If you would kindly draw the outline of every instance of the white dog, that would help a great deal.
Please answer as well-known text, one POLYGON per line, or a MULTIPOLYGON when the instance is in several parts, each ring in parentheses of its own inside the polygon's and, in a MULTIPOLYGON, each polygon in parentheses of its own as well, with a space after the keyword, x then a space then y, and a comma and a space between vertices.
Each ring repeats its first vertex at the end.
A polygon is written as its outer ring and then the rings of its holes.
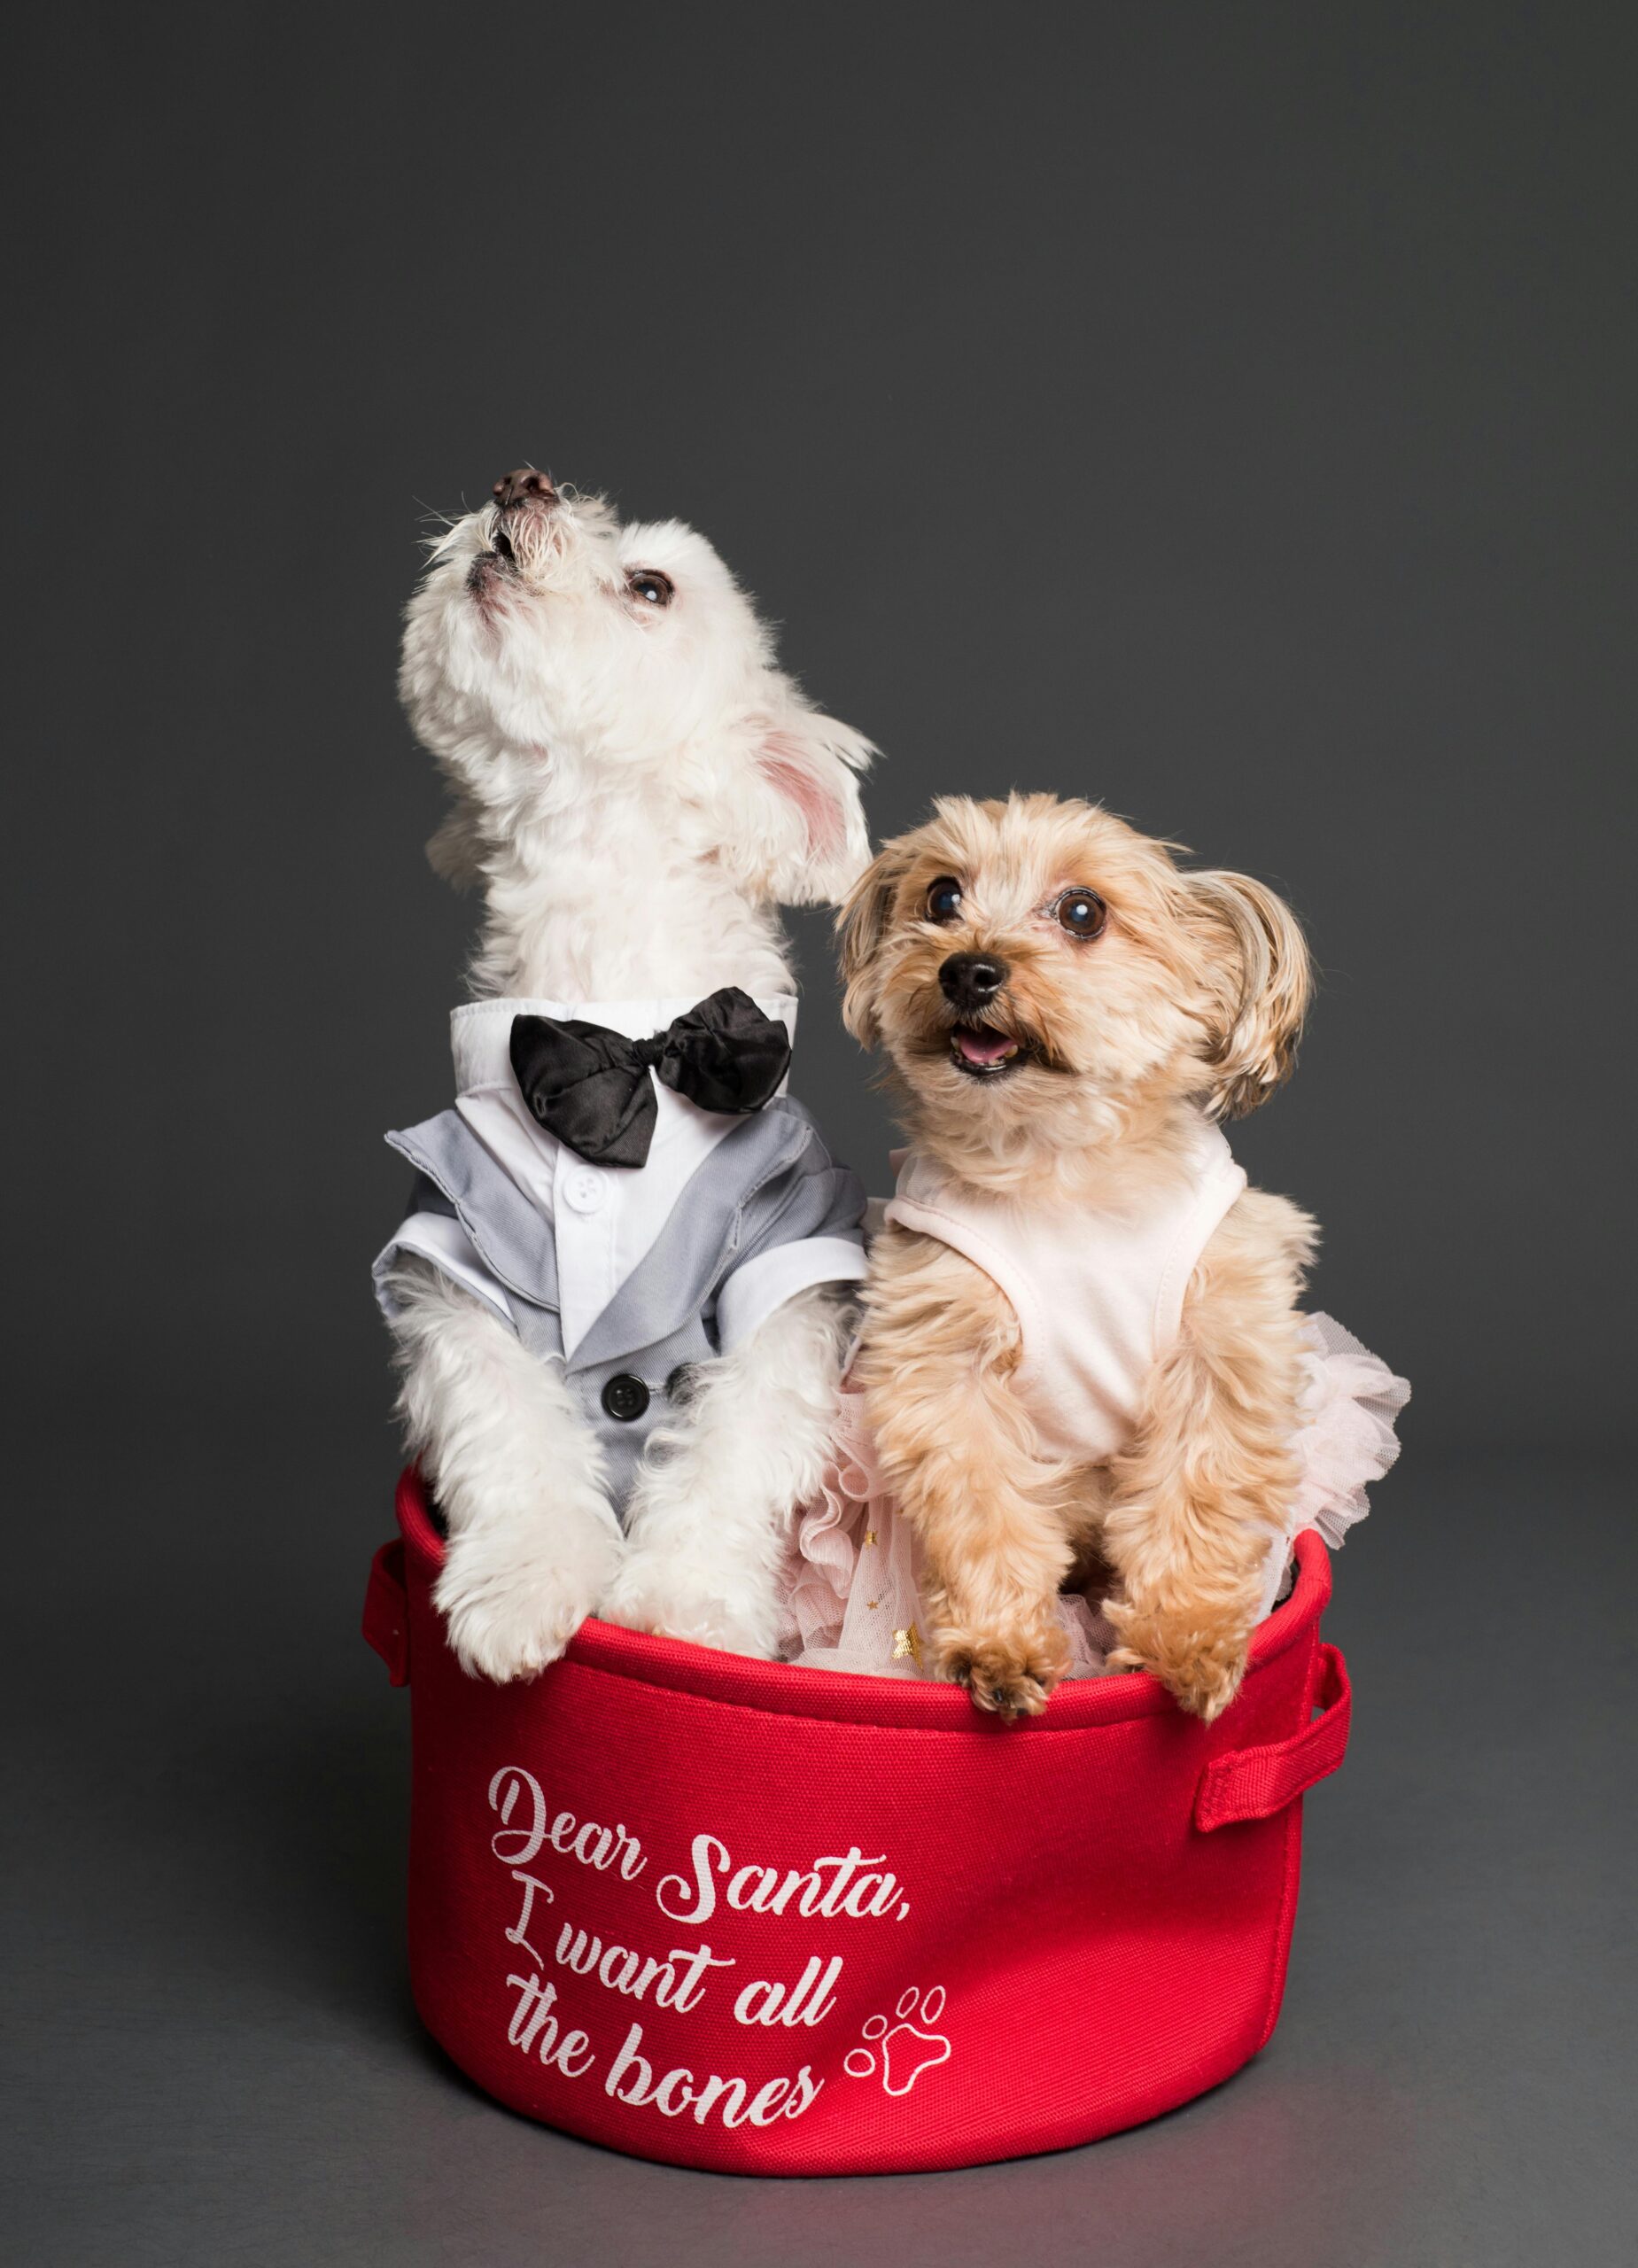
MULTIPOLYGON (((778 905, 839 901, 869 855, 854 774, 873 753, 861 735, 816 711, 774 664, 772 639, 710 544, 680 523, 622 526, 609 508, 526 470, 496 484, 494 502, 449 528, 408 610, 400 684, 410 719, 452 786, 454 808, 428 849, 438 872, 483 889, 485 918, 470 977, 475 1003, 454 1016, 462 1132, 484 1173, 499 1159, 523 1237, 556 1281, 562 1333, 543 1359, 515 1268, 475 1238, 450 1169, 378 1263, 377 1281, 396 1338, 406 1431, 448 1524, 447 1558, 437 1594, 454 1649, 470 1671, 500 1680, 531 1675, 555 1658, 587 1613, 751 1655, 774 1651, 777 1577, 792 1508, 814 1490, 825 1461, 847 1327, 846 1282, 863 1274, 847 1177, 830 1165, 799 1106, 778 1099, 758 1118, 718 1118, 658 1086, 655 1163, 590 1166, 534 1123, 504 1060, 514 1014, 581 1018, 637 1041, 719 987, 734 986, 775 1020, 795 1015, 778 905), (672 1185, 731 1129, 767 1146, 778 1115, 782 1152, 801 1151, 773 1207, 785 1220, 720 1293, 701 1352, 664 1379, 576 1367, 561 1348, 595 1347, 598 1303, 622 1284, 654 1291, 656 1238, 700 1231, 707 1181, 695 1176, 686 1208, 662 1203, 662 1150, 672 1185), (640 1402, 652 1430, 621 1425, 640 1402)), ((426 1148, 393 1137, 427 1173, 426 1148)), ((728 1232, 744 1251, 742 1210, 728 1232)))

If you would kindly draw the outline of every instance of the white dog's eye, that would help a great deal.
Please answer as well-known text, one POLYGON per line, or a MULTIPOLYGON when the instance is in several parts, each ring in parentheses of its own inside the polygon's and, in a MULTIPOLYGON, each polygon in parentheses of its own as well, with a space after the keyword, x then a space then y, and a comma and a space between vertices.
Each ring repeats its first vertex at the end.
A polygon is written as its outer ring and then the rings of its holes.
POLYGON ((960 884, 954 877, 940 877, 929 888, 926 900, 928 919, 936 923, 946 924, 956 920, 961 906, 963 895, 960 884))
POLYGON ((674 594, 674 585, 670 578, 659 571, 640 570, 633 572, 628 579, 628 588, 633 596, 656 609, 669 605, 674 594))
POLYGON ((1060 926, 1070 936, 1082 939, 1096 937, 1103 929, 1107 920, 1107 908, 1104 900, 1093 890, 1075 887, 1065 892, 1056 900, 1052 909, 1060 926))

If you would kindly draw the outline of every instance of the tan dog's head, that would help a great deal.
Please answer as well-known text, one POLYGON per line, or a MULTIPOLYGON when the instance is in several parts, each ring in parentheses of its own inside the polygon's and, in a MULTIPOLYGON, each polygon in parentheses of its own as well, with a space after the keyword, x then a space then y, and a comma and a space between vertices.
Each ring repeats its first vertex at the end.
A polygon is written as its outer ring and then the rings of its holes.
POLYGON ((1289 1075, 1311 988, 1309 957, 1293 915, 1272 892, 1242 874, 1180 870, 1168 846, 1087 803, 1014 794, 1005 801, 940 800, 928 824, 887 844, 853 889, 840 919, 846 1023, 863 1045, 883 1046, 912 1099, 920 1131, 936 1133, 941 1150, 999 1157, 1102 1142, 1188 1098, 1216 1119, 1246 1114, 1289 1075))

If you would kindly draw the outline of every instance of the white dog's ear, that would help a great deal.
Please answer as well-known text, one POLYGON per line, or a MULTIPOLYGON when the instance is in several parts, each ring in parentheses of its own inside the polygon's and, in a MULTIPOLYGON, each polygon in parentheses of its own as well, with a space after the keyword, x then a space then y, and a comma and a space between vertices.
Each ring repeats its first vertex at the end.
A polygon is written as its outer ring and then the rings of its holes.
POLYGON ((470 888, 482 880, 481 845, 475 808, 463 798, 455 802, 425 846, 427 859, 434 874, 461 891, 470 888))
POLYGON ((750 785, 724 855, 755 890, 784 905, 840 902, 868 858, 869 846, 856 774, 866 767, 876 751, 862 734, 793 698, 774 712, 757 714, 746 721, 750 785))
POLYGON ((890 920, 894 899, 910 863, 904 837, 887 844, 857 881, 837 916, 840 967, 843 983, 842 1021, 847 1029, 864 1047, 874 1046, 881 1034, 875 1000, 874 964, 890 920))
POLYGON ((1207 1100, 1213 1119, 1242 1117, 1260 1106, 1291 1074, 1313 987, 1312 962, 1303 934, 1293 913, 1275 893, 1248 876, 1217 869, 1179 875, 1192 917, 1206 928, 1208 959, 1220 987, 1217 1029, 1210 1058, 1213 1079, 1207 1100))

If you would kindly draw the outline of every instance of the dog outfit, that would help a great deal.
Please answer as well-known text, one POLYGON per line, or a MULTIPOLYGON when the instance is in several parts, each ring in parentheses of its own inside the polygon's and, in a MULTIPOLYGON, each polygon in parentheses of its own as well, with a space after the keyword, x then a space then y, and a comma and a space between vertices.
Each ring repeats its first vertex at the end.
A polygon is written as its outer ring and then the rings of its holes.
POLYGON ((1247 1184, 1220 1130, 1201 1119, 1193 1136, 1186 1175, 1169 1178, 1148 1201, 1119 1208, 1086 1204, 1054 1207, 990 1196, 955 1184, 928 1160, 903 1153, 897 1193, 885 1208, 884 1220, 925 1233, 960 1252, 996 1282, 1015 1310, 1021 1338, 1021 1360, 1013 1381, 1047 1449, 1079 1462, 1103 1461, 1117 1453, 1132 1436, 1150 1371, 1176 1338, 1186 1284, 1208 1241, 1247 1184))
POLYGON ((784 1091, 796 1002, 725 991, 709 998, 586 1003, 502 999, 467 1004, 450 1017, 457 1101, 437 1117, 385 1138, 416 1170, 408 1213, 374 1264, 377 1299, 390 1321, 399 1310, 392 1277, 400 1256, 413 1254, 480 1300, 540 1359, 556 1363, 607 1460, 617 1509, 629 1497, 643 1443, 664 1414, 687 1397, 690 1365, 734 1348, 792 1295, 816 1285, 862 1278, 864 1193, 857 1177, 832 1161, 809 1114, 784 1091))
MULTIPOLYGON (((1220 1130, 1201 1117, 1192 1129, 1187 1169, 1147 1196, 1118 1205, 1049 1206, 986 1194, 956 1184, 929 1160, 897 1153, 898 1185, 882 1216, 952 1247, 990 1276, 1013 1306, 1022 1342, 1015 1385, 1049 1452, 1080 1462, 1105 1463, 1132 1439, 1152 1371, 1177 1339, 1187 1283, 1213 1235, 1247 1184, 1220 1130)), ((787 1656, 813 1665, 905 1675, 923 1674, 913 1535, 881 1487, 856 1391, 844 1391, 838 1449, 817 1503, 798 1523, 784 1638, 787 1656)), ((1286 1521, 1269 1550, 1259 1621, 1276 1603, 1295 1534, 1316 1526, 1333 1549, 1368 1508, 1364 1484, 1386 1472, 1399 1451, 1393 1422, 1409 1389, 1329 1317, 1306 1318, 1304 1422, 1297 1440, 1302 1475, 1286 1521)), ((1098 1674, 1114 1633, 1078 1596, 1059 1601, 1075 1658, 1071 1674, 1098 1674)))

